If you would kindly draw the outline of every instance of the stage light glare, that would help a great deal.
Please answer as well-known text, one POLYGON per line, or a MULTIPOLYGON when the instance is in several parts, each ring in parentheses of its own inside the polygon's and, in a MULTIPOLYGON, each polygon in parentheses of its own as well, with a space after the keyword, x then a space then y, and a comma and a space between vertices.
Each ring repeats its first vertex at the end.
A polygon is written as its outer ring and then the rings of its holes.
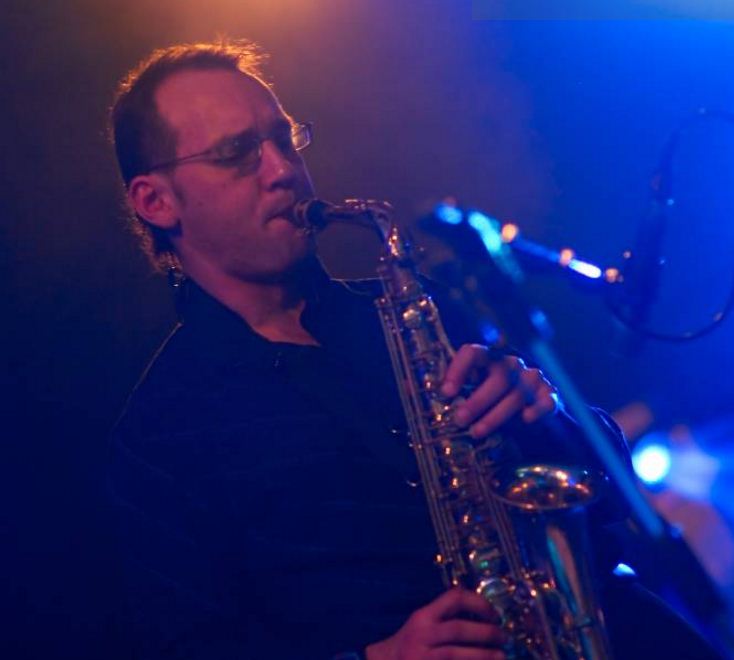
POLYGON ((461 210, 455 206, 445 203, 440 203, 434 207, 434 215, 442 222, 453 225, 461 224, 463 220, 463 214, 461 210))
POLYGON ((592 264, 576 259, 572 259, 568 264, 568 267, 578 273, 592 279, 598 279, 602 276, 602 272, 600 268, 592 264))
POLYGON ((720 460, 705 453, 696 447, 690 447, 680 451, 676 451, 673 458, 671 470, 666 481, 669 487, 681 495, 695 500, 707 500, 711 497, 713 486, 721 470, 720 460))
POLYGON ((622 280, 620 271, 616 268, 611 267, 604 270, 604 276, 607 282, 614 283, 621 282, 622 280))
POLYGON ((467 218, 468 222, 477 232, 480 236, 488 252, 497 255, 502 253, 503 243, 501 235, 500 224, 497 220, 478 211, 471 211, 467 218))
POLYGON ((496 326, 489 322, 483 322, 481 325, 481 332, 484 339, 489 345, 494 344, 500 340, 500 334, 496 326))
POLYGON ((623 563, 619 563, 613 570, 613 572, 616 576, 623 577, 635 577, 637 574, 635 570, 628 565, 623 563))
POLYGON ((504 242, 509 243, 516 239, 519 234, 519 227, 515 224, 511 223, 507 223, 502 227, 501 232, 502 238, 504 242))
POLYGON ((633 452, 632 459, 633 465, 635 472, 642 481, 649 485, 653 485, 660 484, 667 476, 671 468, 671 458, 670 451, 667 447, 657 444, 649 444, 633 452))
POLYGON ((568 248, 562 248, 559 253, 559 264, 563 266, 567 266, 571 263, 574 258, 575 253, 572 249, 568 248))

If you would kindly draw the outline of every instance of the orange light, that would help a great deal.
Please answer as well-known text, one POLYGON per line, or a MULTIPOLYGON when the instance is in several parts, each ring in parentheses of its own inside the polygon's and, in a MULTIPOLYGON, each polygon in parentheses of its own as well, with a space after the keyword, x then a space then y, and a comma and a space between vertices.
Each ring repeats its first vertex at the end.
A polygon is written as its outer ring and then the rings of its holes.
POLYGON ((559 254, 559 263, 563 266, 567 266, 573 259, 575 254, 573 250, 569 248, 563 248, 559 254))
POLYGON ((512 223, 508 223, 502 226, 501 233, 502 240, 506 243, 512 242, 519 234, 519 227, 512 223))
POLYGON ((621 281, 621 276, 620 271, 616 268, 610 267, 605 270, 604 275, 605 279, 610 283, 615 283, 621 281))

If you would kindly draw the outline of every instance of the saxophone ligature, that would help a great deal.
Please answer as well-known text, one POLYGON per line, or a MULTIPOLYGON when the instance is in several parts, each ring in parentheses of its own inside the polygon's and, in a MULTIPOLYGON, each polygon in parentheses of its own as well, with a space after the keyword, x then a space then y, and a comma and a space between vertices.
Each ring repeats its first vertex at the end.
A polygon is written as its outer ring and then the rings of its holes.
POLYGON ((436 561, 447 587, 458 586, 476 591, 490 602, 499 615, 509 639, 507 657, 518 660, 604 660, 611 657, 601 609, 598 605, 588 558, 584 508, 597 497, 594 479, 586 470, 555 465, 530 465, 508 469, 505 458, 512 441, 495 436, 479 443, 455 425, 451 417, 458 400, 448 400, 440 394, 440 385, 454 352, 444 330, 437 308, 422 284, 410 246, 396 226, 389 203, 352 199, 336 205, 313 199, 297 203, 293 212, 299 224, 318 230, 333 222, 348 222, 376 230, 384 247, 377 271, 383 291, 375 302, 383 328, 437 542, 436 561))

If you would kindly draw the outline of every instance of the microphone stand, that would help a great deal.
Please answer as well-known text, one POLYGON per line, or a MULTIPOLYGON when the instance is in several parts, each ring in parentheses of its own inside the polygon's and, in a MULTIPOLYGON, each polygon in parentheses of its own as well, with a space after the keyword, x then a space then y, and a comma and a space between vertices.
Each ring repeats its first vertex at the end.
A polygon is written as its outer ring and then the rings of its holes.
POLYGON ((676 594, 697 620, 709 622, 717 638, 728 646, 732 643, 724 601, 687 546, 680 537, 672 534, 669 526, 653 509, 639 490, 635 481, 557 355, 550 342, 550 327, 544 314, 529 302, 523 290, 524 275, 509 245, 504 242, 496 222, 481 213, 473 212, 467 216, 468 223, 478 234, 484 247, 484 258, 479 260, 476 242, 468 247, 466 241, 451 241, 458 257, 472 266, 460 288, 471 288, 477 297, 496 314, 500 327, 515 346, 530 356, 555 386, 569 413, 574 417, 589 445, 597 456, 607 475, 625 501, 640 532, 643 551, 652 561, 646 562, 657 570, 659 584, 672 584, 676 594), (665 580, 661 569, 660 557, 665 557, 665 580))
POLYGON ((667 213, 674 203, 672 188, 672 161, 679 138, 679 130, 672 134, 664 148, 658 167, 650 181, 650 208, 639 225, 633 250, 627 254, 621 280, 623 286, 616 288, 619 295, 612 299, 616 308, 616 315, 625 320, 620 326, 618 338, 618 348, 622 354, 632 355, 639 353, 644 341, 644 335, 634 331, 647 325, 651 309, 657 298, 660 284, 661 269, 663 265, 662 254, 663 241, 668 221, 667 213))

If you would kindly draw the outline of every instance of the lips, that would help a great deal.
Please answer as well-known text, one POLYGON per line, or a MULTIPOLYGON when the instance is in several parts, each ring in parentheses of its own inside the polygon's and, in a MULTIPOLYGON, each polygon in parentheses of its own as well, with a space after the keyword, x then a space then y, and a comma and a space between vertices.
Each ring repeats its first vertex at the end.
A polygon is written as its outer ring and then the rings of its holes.
POLYGON ((280 207, 275 211, 268 215, 268 221, 278 218, 285 219, 293 224, 298 227, 301 226, 296 219, 294 212, 294 204, 292 202, 288 204, 280 207))

